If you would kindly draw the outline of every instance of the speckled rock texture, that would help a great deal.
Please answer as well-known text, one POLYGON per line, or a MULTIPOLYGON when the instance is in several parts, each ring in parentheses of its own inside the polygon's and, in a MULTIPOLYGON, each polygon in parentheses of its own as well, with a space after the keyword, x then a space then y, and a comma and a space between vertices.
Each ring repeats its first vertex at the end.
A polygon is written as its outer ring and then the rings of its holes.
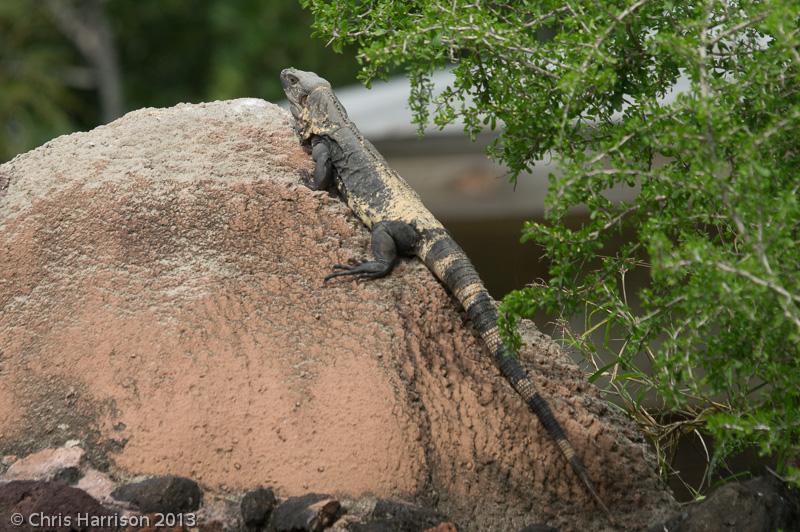
POLYGON ((334 195, 305 188, 301 180, 313 169, 310 157, 300 148, 286 112, 259 99, 138 110, 93 131, 61 137, 0 166, 0 455, 23 455, 79 439, 92 466, 116 477, 169 474, 192 477, 208 491, 241 491, 269 484, 281 498, 313 491, 355 497, 366 495, 402 498, 437 508, 465 530, 512 530, 539 521, 567 530, 638 529, 662 521, 675 504, 655 474, 642 438, 628 421, 611 412, 567 356, 548 338, 525 324, 523 357, 619 522, 610 527, 549 439, 493 365, 455 301, 418 260, 404 260, 390 277, 367 283, 321 283, 332 264, 363 257, 369 250, 369 233, 334 195))
POLYGON ((665 522, 652 527, 649 532, 724 532, 743 531, 754 532, 795 531, 800 530, 800 493, 772 476, 762 476, 743 481, 727 483, 711 492, 704 500, 684 506, 678 513, 665 522))

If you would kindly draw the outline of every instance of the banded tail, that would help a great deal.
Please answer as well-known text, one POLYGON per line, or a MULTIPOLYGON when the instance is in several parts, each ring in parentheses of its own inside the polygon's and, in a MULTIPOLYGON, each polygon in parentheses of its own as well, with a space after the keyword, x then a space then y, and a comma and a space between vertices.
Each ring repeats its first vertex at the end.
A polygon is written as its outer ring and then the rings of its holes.
POLYGON ((606 514, 611 515, 608 509, 600 498, 582 462, 575 452, 559 422, 555 418, 549 404, 538 392, 517 358, 501 341, 497 324, 497 311, 493 300, 484 286, 474 267, 460 247, 442 228, 435 233, 426 237, 425 241, 433 243, 420 250, 420 256, 429 269, 446 285, 460 302, 482 338, 502 373, 537 417, 592 496, 606 514))

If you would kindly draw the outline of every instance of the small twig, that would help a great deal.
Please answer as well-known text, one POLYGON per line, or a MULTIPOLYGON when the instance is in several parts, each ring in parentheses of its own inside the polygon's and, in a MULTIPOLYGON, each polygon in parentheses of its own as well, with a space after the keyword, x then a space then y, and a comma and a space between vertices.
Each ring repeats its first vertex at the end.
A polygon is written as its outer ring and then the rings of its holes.
POLYGON ((736 33, 748 27, 763 21, 770 13, 769 12, 765 12, 751 19, 746 20, 718 34, 712 39, 706 42, 710 47, 729 35, 736 33))
POLYGON ((758 277, 747 271, 739 269, 719 261, 714 263, 717 268, 727 272, 736 274, 749 280, 754 283, 771 289, 786 298, 796 302, 800 303, 800 296, 792 294, 781 286, 770 281, 758 277))

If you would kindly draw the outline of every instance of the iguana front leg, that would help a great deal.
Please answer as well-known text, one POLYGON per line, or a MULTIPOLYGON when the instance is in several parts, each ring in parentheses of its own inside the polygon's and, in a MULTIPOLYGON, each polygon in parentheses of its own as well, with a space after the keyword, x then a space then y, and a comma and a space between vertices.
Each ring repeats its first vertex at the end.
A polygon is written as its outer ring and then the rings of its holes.
POLYGON ((391 272, 399 255, 412 253, 419 239, 419 234, 415 228, 405 222, 393 221, 384 221, 376 224, 372 229, 371 248, 374 260, 366 260, 353 265, 342 265, 338 264, 333 266, 335 271, 325 277, 324 282, 336 277, 353 275, 363 278, 375 279, 385 276, 391 272))
POLYGON ((330 151, 326 142, 318 136, 312 137, 312 158, 315 162, 315 166, 313 180, 309 187, 315 190, 323 190, 328 188, 332 183, 334 171, 332 163, 330 159, 330 151))

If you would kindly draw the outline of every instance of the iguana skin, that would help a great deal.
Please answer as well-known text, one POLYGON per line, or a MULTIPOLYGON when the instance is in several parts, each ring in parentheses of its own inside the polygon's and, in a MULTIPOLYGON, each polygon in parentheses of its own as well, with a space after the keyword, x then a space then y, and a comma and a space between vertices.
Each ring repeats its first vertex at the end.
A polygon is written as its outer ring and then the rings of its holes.
POLYGON ((417 255, 461 303, 503 374, 535 414, 593 497, 607 514, 607 509, 599 497, 582 462, 567 439, 564 430, 555 418, 549 405, 539 393, 514 354, 503 345, 499 335, 496 309, 493 301, 466 255, 405 180, 389 167, 386 161, 348 118, 346 112, 326 80, 311 72, 288 68, 281 72, 280 79, 303 143, 310 146, 315 167, 311 188, 319 190, 334 184, 349 207, 372 232, 371 248, 375 259, 350 266, 336 265, 325 281, 341 276, 356 276, 360 278, 376 278, 389 275, 399 255, 417 255))

